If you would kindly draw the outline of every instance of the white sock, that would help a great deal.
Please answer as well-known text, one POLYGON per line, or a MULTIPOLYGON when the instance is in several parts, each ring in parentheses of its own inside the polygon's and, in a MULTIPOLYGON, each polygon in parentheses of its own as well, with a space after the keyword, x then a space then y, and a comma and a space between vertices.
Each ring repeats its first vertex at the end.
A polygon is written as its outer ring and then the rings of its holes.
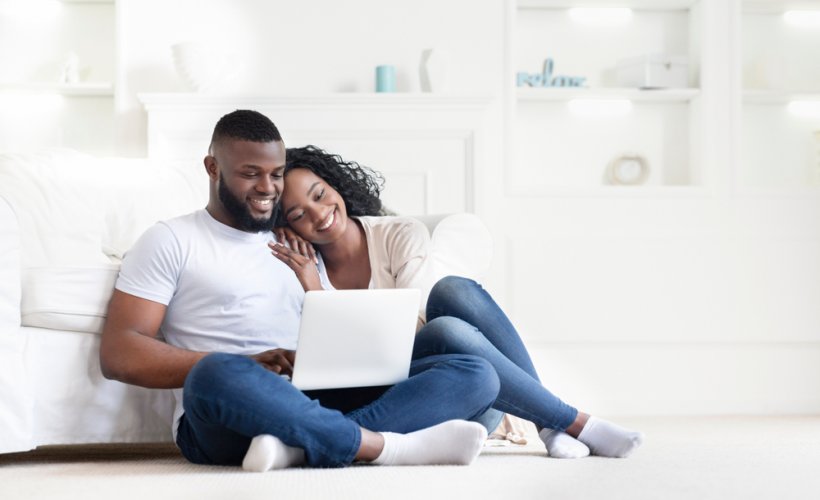
POLYGON ((586 445, 564 432, 556 430, 544 428, 539 432, 539 436, 545 445, 549 456, 557 458, 567 458, 571 459, 587 457, 590 453, 590 449, 586 445))
POLYGON ((381 433, 384 438, 384 447, 381 453, 372 463, 379 465, 469 465, 478 456, 487 437, 487 432, 484 426, 475 422, 470 422, 462 420, 451 420, 437 425, 407 434, 401 434, 386 432, 381 433))
POLYGON ((304 449, 287 446, 279 439, 271 435, 263 434, 253 438, 246 454, 243 460, 242 467, 244 470, 252 472, 263 472, 274 469, 281 469, 296 465, 303 464, 305 460, 304 449))
POLYGON ((591 452, 595 455, 607 457, 625 458, 641 445, 644 437, 642 433, 629 430, 602 419, 591 416, 578 436, 578 440, 590 447, 591 452))

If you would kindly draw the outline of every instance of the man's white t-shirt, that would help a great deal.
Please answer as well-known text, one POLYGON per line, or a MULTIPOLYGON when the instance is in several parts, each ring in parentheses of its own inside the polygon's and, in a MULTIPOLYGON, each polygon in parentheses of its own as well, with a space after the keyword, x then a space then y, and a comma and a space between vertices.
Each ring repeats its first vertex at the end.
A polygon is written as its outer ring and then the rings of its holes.
MULTIPOLYGON (((232 228, 216 220, 203 208, 190 214, 159 223, 148 229, 125 255, 115 287, 120 291, 168 306, 160 331, 169 344, 185 349, 204 352, 219 352, 249 355, 275 348, 296 349, 304 291, 293 271, 272 255, 266 243, 274 240, 272 232, 250 233, 232 228)), ((182 389, 175 389, 176 407, 173 424, 174 438, 182 411, 182 389)))

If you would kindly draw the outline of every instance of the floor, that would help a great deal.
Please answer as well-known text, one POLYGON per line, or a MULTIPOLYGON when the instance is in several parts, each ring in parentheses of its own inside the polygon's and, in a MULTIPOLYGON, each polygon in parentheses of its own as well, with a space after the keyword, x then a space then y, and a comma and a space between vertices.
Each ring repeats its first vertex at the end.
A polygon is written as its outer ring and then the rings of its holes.
POLYGON ((0 498, 4 500, 29 499, 129 499, 152 500, 269 498, 273 499, 368 498, 539 499, 551 498, 616 499, 759 499, 820 498, 820 416, 809 417, 633 418, 617 422, 645 431, 647 438, 644 446, 628 459, 589 458, 574 460, 548 459, 537 438, 525 446, 488 447, 471 467, 398 467, 357 466, 334 470, 294 469, 258 474, 245 473, 236 468, 194 466, 185 462, 174 449, 165 445, 131 446, 53 447, 27 454, 0 455, 0 498))

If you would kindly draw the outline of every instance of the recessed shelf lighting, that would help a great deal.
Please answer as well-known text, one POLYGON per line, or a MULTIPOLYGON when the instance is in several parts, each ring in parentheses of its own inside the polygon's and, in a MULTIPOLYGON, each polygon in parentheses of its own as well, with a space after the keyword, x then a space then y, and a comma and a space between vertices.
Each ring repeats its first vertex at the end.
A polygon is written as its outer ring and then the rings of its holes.
POLYGON ((816 27, 820 27, 820 10, 791 10, 784 12, 783 17, 786 22, 795 26, 816 27))
POLYGON ((569 9, 569 15, 572 20, 580 24, 595 26, 608 26, 625 24, 632 19, 632 9, 628 8, 610 7, 608 8, 573 8, 569 9))
POLYGON ((55 17, 62 9, 63 3, 56 0, 9 0, 5 1, 0 1, 0 15, 3 15, 20 19, 45 19, 55 17))
POLYGON ((791 114, 802 117, 815 118, 820 118, 820 100, 793 100, 788 103, 787 109, 791 114))
POLYGON ((43 111, 60 108, 64 102, 64 97, 56 93, 38 93, 0 92, 0 107, 11 113, 18 112, 22 112, 28 110, 43 111))
POLYGON ((627 99, 572 99, 566 103, 570 112, 575 115, 587 117, 611 117, 627 115, 632 111, 632 102, 627 99))

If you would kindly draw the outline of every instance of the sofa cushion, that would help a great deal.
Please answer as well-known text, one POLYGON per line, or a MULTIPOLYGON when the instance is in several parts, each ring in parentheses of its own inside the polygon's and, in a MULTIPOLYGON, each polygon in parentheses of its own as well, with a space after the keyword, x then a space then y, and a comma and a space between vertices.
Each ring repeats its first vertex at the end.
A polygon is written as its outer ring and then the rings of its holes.
MULTIPOLYGON (((18 300, 13 304, 21 304, 20 319, 15 310, 13 321, 17 325, 96 333, 100 333, 121 258, 143 231, 156 222, 189 212, 205 206, 208 195, 208 182, 202 165, 152 161, 144 159, 112 158, 97 158, 74 151, 56 149, 24 154, 0 153, 0 201, 7 202, 4 213, 16 217, 16 233, 9 235, 20 259, 14 263, 1 261, 4 271, 20 273, 16 279, 10 279, 8 294, 17 290, 18 300), (22 283, 22 290, 11 286, 22 283)), ((4 223, 2 231, 11 231, 13 225, 4 223)), ((0 287, 1 295, 6 295, 5 287, 0 287)))
POLYGON ((448 275, 457 275, 480 281, 490 266, 493 252, 493 244, 491 235, 481 219, 477 215, 466 213, 456 214, 417 216, 431 231, 431 253, 433 257, 435 274, 438 278, 448 275))
POLYGON ((69 266, 89 266, 108 263, 121 257, 143 231, 155 222, 190 212, 205 206, 208 196, 208 182, 203 165, 122 158, 97 158, 74 151, 56 149, 26 154, 0 153, 0 196, 6 199, 18 217, 22 254, 22 267, 69 266))
POLYGON ((50 267, 30 268, 23 270, 23 288, 21 310, 21 320, 23 326, 93 333, 101 333, 110 299, 120 266, 114 264, 91 267, 50 267))
POLYGON ((99 160, 109 177, 106 188, 104 226, 101 237, 102 252, 113 260, 121 260, 124 254, 144 231, 157 222, 185 214, 204 207, 207 203, 209 184, 203 165, 189 162, 161 162, 137 159, 105 158, 99 160))
POLYGON ((104 216, 104 207, 100 195, 103 182, 91 156, 68 150, 48 150, 39 153, 25 154, 0 154, 0 196, 4 197, 16 214, 19 229, 22 267, 38 266, 91 265, 110 262, 101 250, 101 238, 104 216))

